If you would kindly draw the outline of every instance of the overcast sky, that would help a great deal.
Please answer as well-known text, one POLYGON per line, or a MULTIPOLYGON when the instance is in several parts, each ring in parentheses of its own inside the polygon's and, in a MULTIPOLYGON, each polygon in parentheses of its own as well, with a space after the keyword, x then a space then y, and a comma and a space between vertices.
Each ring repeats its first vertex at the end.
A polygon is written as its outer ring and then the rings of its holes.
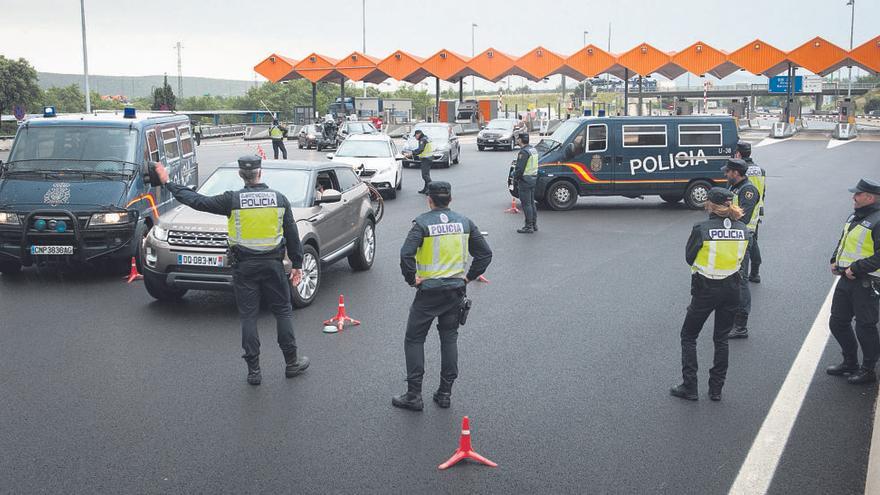
MULTIPOLYGON (((730 52, 758 37, 783 50, 790 50, 817 35, 848 49, 851 10, 843 0, 587 0, 528 2, 518 0, 440 1, 366 0, 366 53, 382 58, 399 48, 427 57, 443 47, 467 55, 471 54, 471 22, 476 23, 476 53, 490 46, 517 56, 540 44, 565 56, 582 47, 584 30, 589 31, 588 41, 606 48, 608 41, 608 24, 612 24, 612 52, 624 52, 643 40, 662 50, 679 50, 698 40, 730 52)), ((314 51, 338 58, 362 47, 362 1, 358 0, 256 2, 221 0, 85 0, 90 74, 109 75, 177 74, 176 42, 183 42, 183 75, 250 80, 254 78, 253 66, 273 51, 299 59, 314 51)), ((82 72, 81 22, 78 0, 0 0, 0 55, 27 58, 39 71, 71 73, 82 72)), ((856 0, 854 47, 880 34, 880 0, 856 0)))

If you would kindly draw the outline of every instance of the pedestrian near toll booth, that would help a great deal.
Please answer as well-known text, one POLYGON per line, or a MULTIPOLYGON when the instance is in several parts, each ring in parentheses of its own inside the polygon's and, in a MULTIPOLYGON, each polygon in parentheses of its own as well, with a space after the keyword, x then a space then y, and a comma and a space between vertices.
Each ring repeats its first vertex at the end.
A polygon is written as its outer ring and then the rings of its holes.
POLYGON ((514 171, 514 178, 517 182, 518 193, 522 204, 525 220, 525 226, 517 230, 517 233, 530 234, 538 231, 537 224, 537 211, 534 198, 535 187, 537 180, 539 156, 537 150, 529 144, 529 134, 518 134, 516 138, 516 144, 521 148, 517 156, 514 171))
POLYGON ((696 340, 710 314, 714 311, 714 357, 713 366, 709 371, 709 398, 719 402, 728 367, 728 339, 735 313, 739 307, 741 276, 739 269, 747 251, 748 237, 747 226, 739 220, 744 215, 740 208, 732 204, 734 196, 730 190, 714 186, 709 192, 705 206, 710 218, 694 225, 686 246, 686 261, 691 267, 691 301, 680 333, 682 358, 682 383, 669 391, 671 395, 688 400, 698 400, 698 368, 696 340))
MULTIPOLYGON (((742 159, 733 158, 728 160, 726 165, 721 168, 728 180, 730 190, 734 195, 732 204, 739 207, 743 212, 742 222, 746 224, 750 236, 757 226, 759 215, 758 204, 760 200, 760 195, 757 188, 750 181, 746 175, 748 164, 742 159)), ((742 259, 741 271, 740 306, 736 313, 729 338, 733 339, 740 338, 748 338, 748 320, 751 308, 751 296, 748 282, 749 264, 749 256, 742 259)))
POLYGON ((420 130, 415 130, 414 135, 418 142, 418 147, 412 153, 412 157, 420 159, 420 166, 421 176, 424 182, 423 189, 417 192, 421 194, 428 194, 428 186, 431 182, 431 166, 432 144, 428 137, 420 130))
POLYGON ((765 211, 764 207, 766 196, 766 171, 754 162, 751 156, 751 144, 745 141, 739 141, 737 144, 737 150, 735 154, 735 158, 740 158, 744 160, 748 166, 746 171, 746 175, 751 183, 756 187, 759 195, 757 220, 749 243, 749 263, 748 282, 760 283, 761 279, 759 271, 762 260, 758 243, 758 231, 760 226, 763 222, 765 211))
POLYGON ((279 158, 279 150, 282 152, 283 159, 287 160, 287 151, 284 142, 284 138, 286 137, 288 130, 285 126, 279 124, 278 119, 274 119, 269 129, 269 135, 271 139, 273 150, 273 155, 276 160, 279 158))
POLYGON ((193 132, 197 147, 199 145, 200 145, 202 134, 201 126, 199 121, 194 121, 192 125, 193 132))
POLYGON ((285 358, 285 375, 289 378, 302 373, 309 365, 309 358, 299 356, 294 335, 290 294, 291 285, 299 285, 302 275, 303 250, 288 198, 261 182, 261 158, 256 156, 239 157, 239 175, 244 182, 244 188, 213 196, 203 196, 188 188, 168 181, 168 173, 159 162, 154 166, 159 179, 178 201, 197 210, 228 217, 229 258, 233 260, 233 288, 241 322, 243 356, 248 366, 247 382, 252 385, 261 384, 261 371, 259 363, 260 347, 257 323, 261 297, 266 300, 276 320, 277 340, 285 358), (285 250, 293 267, 288 278, 285 274, 283 261, 285 250))
POLYGON ((421 393, 424 370, 424 342, 433 322, 436 317, 440 341, 441 359, 440 384, 432 399, 442 408, 450 408, 452 386, 458 375, 458 361, 457 342, 459 325, 464 323, 471 303, 466 297, 466 284, 480 277, 491 263, 492 251, 478 227, 467 217, 449 209, 452 188, 448 182, 439 181, 428 183, 428 205, 430 210, 415 219, 400 251, 402 275, 405 281, 417 291, 409 312, 404 343, 407 379, 407 392, 391 399, 395 407, 419 411, 423 409, 421 393), (467 270, 468 253, 474 258, 467 270))
POLYGON ((880 311, 880 224, 880 182, 862 178, 856 187, 852 188, 854 212, 847 219, 837 246, 831 258, 831 272, 840 276, 834 291, 829 323, 830 331, 841 347, 843 358, 842 364, 827 367, 826 372, 830 375, 848 375, 849 384, 868 384, 876 381, 875 367, 880 355, 880 336, 878 332, 878 315, 880 311), (862 352, 862 363, 859 367, 858 354, 859 345, 862 352), (855 335, 851 324, 855 318, 855 335))

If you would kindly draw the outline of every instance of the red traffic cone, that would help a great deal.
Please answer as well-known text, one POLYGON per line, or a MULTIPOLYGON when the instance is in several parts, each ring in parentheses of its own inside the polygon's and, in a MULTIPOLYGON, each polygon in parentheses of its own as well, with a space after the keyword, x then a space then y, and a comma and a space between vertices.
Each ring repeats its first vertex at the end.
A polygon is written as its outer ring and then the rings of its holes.
POLYGON ((521 212, 520 211, 517 207, 515 198, 511 198, 511 207, 505 210, 503 210, 507 213, 517 214, 521 212))
POLYGON ((459 446, 455 453, 445 462, 439 466, 439 469, 444 470, 459 462, 464 459, 471 459, 475 461, 491 467, 497 467, 497 464, 473 451, 471 444, 469 422, 468 416, 464 416, 462 422, 462 429, 459 446))
POLYGON ((490 283, 488 279, 487 279, 482 275, 480 275, 477 279, 477 281, 488 284, 490 283))
POLYGON ((332 318, 323 322, 324 326, 331 326, 335 325, 340 332, 346 323, 350 323, 352 325, 360 325, 361 322, 353 319, 348 316, 345 309, 344 296, 340 294, 337 314, 332 318))
POLYGON ((265 152, 262 148, 261 145, 258 144, 257 149, 257 153, 263 160, 267 160, 267 156, 265 152))
POLYGON ((130 272, 126 279, 129 284, 136 280, 141 280, 143 277, 138 271, 137 269, 135 257, 131 257, 131 263, 130 272))

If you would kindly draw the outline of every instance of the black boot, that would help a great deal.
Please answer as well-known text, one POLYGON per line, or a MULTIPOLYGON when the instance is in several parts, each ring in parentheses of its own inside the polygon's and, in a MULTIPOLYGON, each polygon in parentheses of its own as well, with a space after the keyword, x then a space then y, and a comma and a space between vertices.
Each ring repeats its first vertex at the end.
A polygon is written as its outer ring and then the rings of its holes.
POLYGON ((527 223, 523 228, 517 229, 516 233, 526 234, 530 234, 534 233, 534 231, 532 227, 532 225, 527 223))
POLYGON ((297 357, 296 350, 292 351, 284 352, 285 361, 286 365, 285 370, 285 375, 287 378, 291 378, 300 374, 306 370, 309 366, 310 362, 307 356, 297 357))
POLYGON ((433 396, 433 400, 437 403, 439 407, 444 408, 449 408, 451 404, 451 391, 453 383, 442 378, 438 389, 433 396))
POLYGON ((751 268, 750 274, 748 278, 748 281, 754 283, 759 283, 761 282, 761 278, 759 272, 759 266, 761 265, 753 265, 751 268))
POLYGON ((873 366, 869 367, 863 366, 856 372, 851 375, 847 378, 847 383, 855 385, 870 384, 876 382, 877 378, 873 366))
POLYGON ((728 339, 743 339, 748 338, 748 330, 747 326, 748 316, 744 314, 737 314, 735 317, 733 327, 731 331, 728 336, 728 339))
POLYGON ((826 368, 826 372, 828 375, 837 376, 851 375, 860 370, 857 358, 850 357, 850 358, 845 356, 843 362, 839 364, 830 366, 826 368))
POLYGON ((392 405, 399 408, 417 411, 423 411, 423 403, 421 395, 421 384, 408 383, 408 392, 392 398, 392 405))
POLYGON ((686 387, 684 383, 670 389, 670 395, 686 400, 697 401, 698 397, 696 387, 692 388, 686 387))
POLYGON ((536 221, 534 222, 532 222, 531 226, 534 232, 538 232, 538 229, 536 221))
POLYGON ((711 401, 720 401, 722 397, 721 388, 711 388, 711 386, 708 394, 711 401))
POLYGON ((261 372, 259 362, 259 357, 255 357, 253 358, 245 358, 247 365, 248 370, 247 379, 247 383, 251 385, 261 385, 261 372))

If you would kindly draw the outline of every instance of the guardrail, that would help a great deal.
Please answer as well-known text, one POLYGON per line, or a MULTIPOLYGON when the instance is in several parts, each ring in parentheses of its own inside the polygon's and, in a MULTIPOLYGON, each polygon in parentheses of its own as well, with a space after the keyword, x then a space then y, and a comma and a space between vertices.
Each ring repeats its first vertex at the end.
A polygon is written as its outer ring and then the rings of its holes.
POLYGON ((203 139, 208 138, 245 135, 245 124, 228 124, 226 125, 208 126, 202 125, 201 127, 203 139))

